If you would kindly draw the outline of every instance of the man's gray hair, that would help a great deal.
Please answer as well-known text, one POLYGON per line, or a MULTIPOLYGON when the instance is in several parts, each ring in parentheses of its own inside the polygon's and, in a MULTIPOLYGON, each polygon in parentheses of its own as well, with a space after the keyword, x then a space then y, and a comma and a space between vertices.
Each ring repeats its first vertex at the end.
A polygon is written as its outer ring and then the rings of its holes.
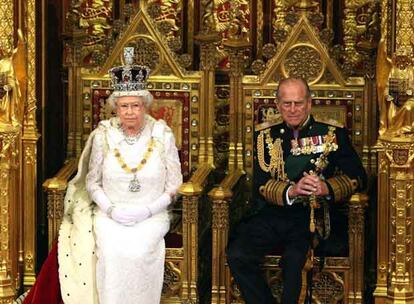
POLYGON ((144 105, 147 110, 150 106, 153 100, 153 95, 147 90, 139 90, 137 91, 127 91, 123 92, 119 91, 115 91, 108 97, 107 101, 112 110, 116 110, 117 103, 117 99, 121 97, 127 96, 131 96, 142 97, 144 100, 144 105))
POLYGON ((284 78, 279 81, 278 87, 276 93, 277 98, 280 98, 280 91, 279 93, 281 86, 293 82, 300 82, 305 88, 306 92, 306 96, 307 98, 311 96, 311 92, 308 84, 306 80, 302 78, 298 77, 287 77, 289 78, 284 78))

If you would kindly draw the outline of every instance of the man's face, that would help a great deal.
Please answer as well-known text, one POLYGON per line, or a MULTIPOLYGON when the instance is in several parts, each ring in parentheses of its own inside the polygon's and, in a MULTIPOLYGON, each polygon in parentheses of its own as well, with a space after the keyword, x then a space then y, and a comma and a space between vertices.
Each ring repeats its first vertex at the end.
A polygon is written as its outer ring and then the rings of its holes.
POLYGON ((305 87, 302 82, 298 81, 290 81, 283 84, 279 89, 279 94, 277 106, 280 113, 283 119, 290 127, 295 128, 301 125, 310 113, 311 109, 311 97, 307 95, 307 91, 305 87))

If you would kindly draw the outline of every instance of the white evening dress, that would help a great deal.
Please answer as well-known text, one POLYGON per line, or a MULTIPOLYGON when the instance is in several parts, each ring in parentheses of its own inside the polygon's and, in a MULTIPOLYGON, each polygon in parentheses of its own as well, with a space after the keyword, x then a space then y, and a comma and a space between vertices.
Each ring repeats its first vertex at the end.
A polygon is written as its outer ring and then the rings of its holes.
MULTIPOLYGON (((162 121, 157 121, 147 116, 145 126, 137 142, 133 144, 127 143, 123 134, 119 127, 119 118, 101 122, 94 135, 89 160, 89 170, 86 176, 86 189, 90 194, 100 186, 116 207, 125 207, 133 205, 144 205, 149 204, 166 192, 174 194, 182 182, 181 167, 173 134, 168 126, 162 121), (151 137, 156 138, 156 144, 146 163, 136 174, 141 187, 138 192, 129 192, 129 184, 134 175, 123 170, 113 150, 118 149, 125 163, 131 168, 137 167, 147 150, 151 137)), ((160 304, 164 270, 165 248, 164 236, 169 231, 169 217, 166 209, 139 223, 129 226, 122 225, 111 219, 97 207, 94 207, 93 227, 95 242, 96 268, 96 286, 99 304, 160 304)))

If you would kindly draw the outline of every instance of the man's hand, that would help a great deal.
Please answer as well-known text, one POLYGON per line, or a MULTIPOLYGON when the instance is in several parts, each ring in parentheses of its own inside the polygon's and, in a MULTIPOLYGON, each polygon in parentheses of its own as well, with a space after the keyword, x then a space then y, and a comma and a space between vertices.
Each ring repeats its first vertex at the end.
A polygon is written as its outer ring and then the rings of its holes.
POLYGON ((325 182, 315 175, 311 175, 305 172, 303 177, 295 184, 290 188, 288 194, 289 198, 294 198, 298 196, 308 196, 313 195, 320 196, 324 196, 329 194, 329 190, 325 182))

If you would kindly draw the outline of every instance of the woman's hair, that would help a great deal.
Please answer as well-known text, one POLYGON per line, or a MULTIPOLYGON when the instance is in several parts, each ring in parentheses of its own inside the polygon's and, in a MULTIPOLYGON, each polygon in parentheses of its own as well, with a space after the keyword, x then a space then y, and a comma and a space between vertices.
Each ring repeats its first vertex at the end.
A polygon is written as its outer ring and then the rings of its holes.
POLYGON ((144 105, 147 110, 150 106, 153 100, 153 95, 147 90, 140 90, 138 91, 124 91, 126 92, 120 91, 115 91, 108 97, 107 101, 112 110, 115 110, 116 108, 117 99, 121 97, 127 96, 131 96, 142 97, 144 101, 144 105))

